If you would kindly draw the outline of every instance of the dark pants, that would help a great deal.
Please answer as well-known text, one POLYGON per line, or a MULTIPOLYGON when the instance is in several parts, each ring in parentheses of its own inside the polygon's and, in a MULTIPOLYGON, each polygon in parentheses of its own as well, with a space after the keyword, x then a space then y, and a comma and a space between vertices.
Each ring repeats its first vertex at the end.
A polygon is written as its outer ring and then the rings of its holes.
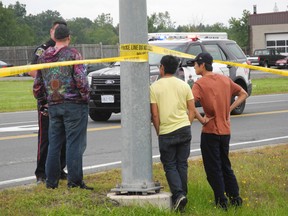
MULTIPOLYGON (((38 124, 39 128, 38 133, 38 140, 37 159, 37 166, 35 172, 36 177, 38 178, 40 177, 45 179, 46 177, 45 171, 45 167, 48 150, 49 142, 48 138, 49 120, 49 116, 47 116, 43 115, 38 109, 38 124)), ((62 169, 62 172, 66 165, 66 150, 65 143, 62 147, 60 159, 61 161, 61 171, 62 169)))
POLYGON ((239 189, 238 185, 237 180, 231 167, 231 164, 229 158, 229 149, 230 135, 219 135, 203 133, 201 135, 201 149, 205 171, 207 176, 207 179, 214 192, 215 200, 216 205, 220 202, 227 202, 227 199, 225 195, 225 191, 228 197, 235 197, 239 196, 239 189))
POLYGON ((55 188, 58 187, 59 178, 60 174, 60 167, 61 165, 60 160, 61 148, 66 141, 66 156, 67 160, 68 180, 68 185, 79 186, 83 184, 83 155, 86 148, 87 142, 87 134, 88 112, 88 105, 86 104, 63 103, 55 105, 49 107, 50 124, 49 129, 49 140, 50 142, 48 150, 48 154, 46 164, 46 173, 47 177, 46 184, 47 187, 55 188))
POLYGON ((163 165, 170 190, 172 194, 172 198, 173 204, 180 195, 185 195, 186 197, 188 191, 187 186, 187 176, 188 164, 187 160, 190 154, 191 129, 192 127, 188 126, 179 129, 168 134, 159 135, 159 142, 160 158, 163 165))

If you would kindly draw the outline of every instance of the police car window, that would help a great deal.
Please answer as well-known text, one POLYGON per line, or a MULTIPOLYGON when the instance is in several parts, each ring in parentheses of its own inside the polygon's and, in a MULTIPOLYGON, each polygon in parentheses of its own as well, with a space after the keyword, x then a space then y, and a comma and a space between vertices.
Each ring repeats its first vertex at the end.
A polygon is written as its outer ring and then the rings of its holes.
POLYGON ((202 50, 202 49, 200 45, 190 45, 187 50, 187 53, 192 55, 196 56, 203 51, 202 50))
MULTIPOLYGON (((167 44, 163 43, 156 44, 158 43, 150 43, 153 45, 166 48, 169 49, 181 52, 184 52, 186 48, 186 45, 183 43, 179 44, 165 43, 167 44)), ((152 65, 159 65, 160 63, 160 61, 163 56, 163 54, 160 54, 149 52, 149 64, 152 65)))
POLYGON ((229 43, 228 42, 227 47, 231 52, 237 59, 245 59, 246 57, 242 50, 241 49, 237 44, 233 43, 229 43))
POLYGON ((214 58, 212 59, 219 60, 223 60, 223 61, 227 60, 227 58, 223 51, 222 51, 218 45, 204 45, 207 52, 211 54, 210 55, 214 58))
MULTIPOLYGON (((201 53, 203 52, 201 46, 199 45, 190 45, 188 48, 186 53, 189 54, 196 56, 200 53, 201 53)), ((187 58, 184 59, 182 64, 184 64, 184 66, 189 59, 185 59, 187 58)))

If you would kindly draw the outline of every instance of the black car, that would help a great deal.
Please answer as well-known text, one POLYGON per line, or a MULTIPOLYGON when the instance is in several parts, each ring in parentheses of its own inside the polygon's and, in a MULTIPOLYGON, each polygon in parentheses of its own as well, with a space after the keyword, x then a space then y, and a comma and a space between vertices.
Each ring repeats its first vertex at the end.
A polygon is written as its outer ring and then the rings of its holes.
POLYGON ((91 72, 102 69, 103 68, 110 67, 108 66, 112 64, 102 63, 98 63, 96 64, 88 64, 86 65, 87 71, 87 75, 91 72))
MULTIPOLYGON (((90 118, 95 121, 107 121, 110 117, 112 113, 121 113, 120 107, 121 107, 120 101, 121 97, 120 90, 120 62, 115 62, 108 67, 89 73, 88 78, 89 83, 91 91, 90 91, 89 114, 90 118)), ((150 65, 150 84, 157 80, 159 76, 159 67, 156 65, 150 65)))

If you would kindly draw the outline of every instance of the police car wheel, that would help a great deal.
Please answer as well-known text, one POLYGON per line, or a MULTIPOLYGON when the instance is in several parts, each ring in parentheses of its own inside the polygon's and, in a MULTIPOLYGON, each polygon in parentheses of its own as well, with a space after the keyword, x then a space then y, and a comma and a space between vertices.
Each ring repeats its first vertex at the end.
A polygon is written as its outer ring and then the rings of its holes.
POLYGON ((93 110, 89 110, 89 114, 90 118, 94 121, 106 121, 110 118, 112 114, 111 112, 103 111, 98 111, 91 109, 93 110))
MULTIPOLYGON (((238 115, 242 114, 245 108, 246 102, 246 100, 237 107, 233 110, 232 110, 231 114, 234 115, 238 115)), ((232 97, 231 101, 231 105, 235 100, 235 97, 232 97)))

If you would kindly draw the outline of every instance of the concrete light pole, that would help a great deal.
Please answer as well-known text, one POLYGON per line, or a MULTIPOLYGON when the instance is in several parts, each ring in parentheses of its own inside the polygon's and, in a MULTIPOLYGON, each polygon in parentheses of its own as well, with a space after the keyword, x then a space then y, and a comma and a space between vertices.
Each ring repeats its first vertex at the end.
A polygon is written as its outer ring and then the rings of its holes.
MULTIPOLYGON (((160 192, 160 184, 152 182, 152 156, 151 133, 150 101, 149 86, 150 79, 149 72, 149 66, 148 62, 141 63, 131 62, 121 62, 120 70, 121 72, 121 110, 122 140, 122 184, 111 190, 117 194, 146 194, 152 191, 160 192)), ((146 0, 119 0, 120 16, 120 44, 147 44, 148 40, 147 11, 146 0)))

